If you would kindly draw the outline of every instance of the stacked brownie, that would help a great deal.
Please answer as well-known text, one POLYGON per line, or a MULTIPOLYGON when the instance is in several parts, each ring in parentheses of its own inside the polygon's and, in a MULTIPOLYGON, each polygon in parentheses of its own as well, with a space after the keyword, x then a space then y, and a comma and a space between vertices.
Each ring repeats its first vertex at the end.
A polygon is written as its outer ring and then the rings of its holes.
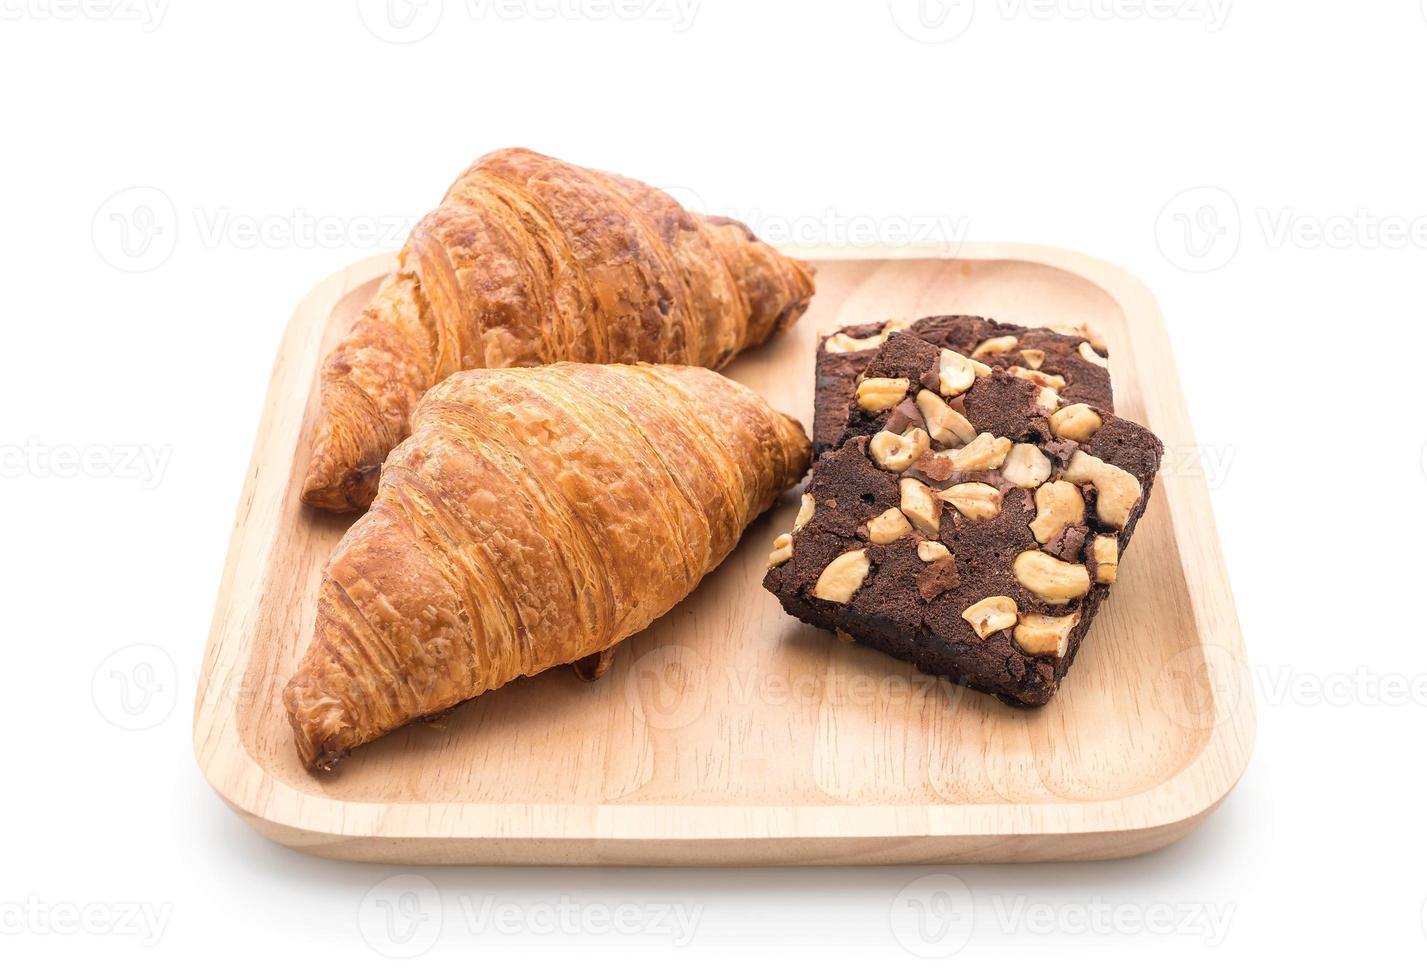
POLYGON ((895 333, 906 332, 936 346, 950 349, 993 367, 1001 367, 1028 379, 1055 386, 1063 399, 1109 410, 1114 410, 1106 350, 1102 342, 1084 326, 1033 329, 975 316, 934 316, 909 323, 896 320, 844 327, 820 341, 817 352, 813 439, 816 455, 835 446, 844 429, 856 384, 887 338, 895 333))
POLYGON ((876 345, 848 352, 824 344, 819 357, 818 434, 831 449, 818 458, 793 531, 777 539, 764 583, 789 613, 815 626, 837 630, 933 673, 1020 705, 1042 705, 1054 695, 1110 586, 1149 495, 1162 453, 1162 443, 1146 429, 1112 415, 1103 349, 1088 340, 1043 330, 1023 330, 965 316, 926 319, 903 330, 883 324, 838 333, 855 341, 877 338, 876 345), (850 376, 826 355, 862 355, 863 367, 850 376), (943 347, 923 339, 934 329, 953 342, 943 347), (834 433, 825 419, 833 410, 843 422, 834 433), (834 390, 846 390, 844 406, 829 403, 834 390))

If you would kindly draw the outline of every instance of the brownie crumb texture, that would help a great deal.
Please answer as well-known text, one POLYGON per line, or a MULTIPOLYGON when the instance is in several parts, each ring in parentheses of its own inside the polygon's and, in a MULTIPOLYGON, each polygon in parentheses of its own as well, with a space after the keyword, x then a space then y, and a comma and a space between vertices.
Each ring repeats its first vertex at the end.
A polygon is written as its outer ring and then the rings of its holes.
POLYGON ((1054 695, 1111 584, 1152 487, 1163 449, 1155 435, 1099 406, 1063 400, 1054 386, 885 326, 852 334, 850 342, 880 339, 861 375, 852 381, 842 445, 818 458, 792 531, 776 538, 764 584, 793 616, 888 652, 921 668, 1019 705, 1043 704, 1054 695))

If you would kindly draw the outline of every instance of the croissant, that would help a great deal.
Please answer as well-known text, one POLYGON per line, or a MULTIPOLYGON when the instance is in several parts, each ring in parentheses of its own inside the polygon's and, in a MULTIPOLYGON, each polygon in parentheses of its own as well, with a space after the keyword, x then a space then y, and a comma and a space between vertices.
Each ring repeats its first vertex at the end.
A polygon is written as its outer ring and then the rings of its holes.
POLYGON ((312 505, 335 511, 362 510, 371 503, 383 459, 409 431, 409 416, 423 392, 457 370, 546 364, 566 360, 600 363, 662 362, 720 368, 737 354, 787 328, 807 309, 814 288, 808 267, 775 251, 735 220, 689 213, 667 194, 633 180, 572 165, 521 148, 493 152, 476 161, 451 187, 440 206, 417 223, 399 257, 399 270, 383 282, 367 310, 328 358, 322 371, 320 419, 301 499, 312 505))
POLYGON ((413 415, 413 433, 387 459, 374 504, 344 535, 323 574, 313 640, 283 695, 301 758, 309 768, 329 768, 355 746, 526 675, 582 660, 598 668, 603 653, 671 608, 732 550, 746 526, 803 476, 811 448, 801 426, 746 388, 704 368, 669 365, 597 365, 562 363, 546 367, 459 372, 429 391, 413 415))

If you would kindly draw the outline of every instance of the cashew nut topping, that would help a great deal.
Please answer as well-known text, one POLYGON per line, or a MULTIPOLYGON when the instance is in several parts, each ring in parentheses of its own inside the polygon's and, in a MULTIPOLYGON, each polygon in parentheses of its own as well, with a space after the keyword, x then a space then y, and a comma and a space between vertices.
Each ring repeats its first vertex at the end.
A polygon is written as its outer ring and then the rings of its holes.
POLYGON ((1018 618, 1018 607, 1012 598, 1005 596, 992 596, 981 600, 964 610, 961 615, 972 627, 979 637, 983 640, 994 633, 1016 625, 1018 618))
POLYGON ((982 433, 955 454, 953 461, 954 470, 964 472, 980 472, 998 469, 1004 462, 1012 446, 1012 441, 1004 437, 997 437, 988 432, 982 433))
POLYGON ((1062 476, 1064 480, 1075 483, 1089 483, 1094 485, 1097 491, 1096 512, 1101 521, 1113 527, 1122 528, 1127 524, 1142 495, 1140 482, 1133 474, 1077 449, 1062 476))
POLYGON ((1061 375, 1049 374, 1015 365, 1007 369, 1010 374, 1022 379, 1031 381, 1041 386, 1050 388, 1058 392, 1065 387, 1066 381, 1061 375))
POLYGON ((874 435, 868 444, 868 448, 873 458, 882 468, 894 472, 900 472, 906 469, 930 448, 930 438, 924 429, 913 427, 899 435, 886 430, 881 431, 874 435))
POLYGON ((793 544, 791 535, 786 532, 777 536, 774 541, 774 547, 768 558, 768 567, 772 568, 785 563, 793 557, 793 544))
POLYGON ((1011 636, 1018 647, 1028 654, 1053 654, 1058 657, 1063 657, 1067 651, 1070 635, 1081 617, 1078 611, 1064 616, 1052 616, 1034 613, 1023 613, 1011 636))
POLYGON ((990 519, 999 514, 1001 507, 1001 493, 995 487, 979 482, 968 482, 954 485, 936 493, 939 498, 951 504, 967 519, 973 521, 990 519))
POLYGON ((942 504, 927 485, 913 478, 905 477, 899 481, 901 494, 900 508, 915 528, 925 534, 934 535, 938 532, 942 504))
POLYGON ((1060 404, 1061 400, 1054 389, 1046 387, 1037 387, 1036 402, 1039 407, 1049 412, 1055 411, 1060 404))
POLYGON ((1024 489, 1034 489, 1049 479, 1052 471, 1051 460, 1036 446, 1029 443, 1018 443, 1012 446, 1001 469, 1002 476, 1011 483, 1024 489))
POLYGON ((1037 509, 1037 516, 1028 526, 1038 543, 1044 544, 1052 540, 1066 528, 1084 522, 1085 518, 1084 500, 1078 488, 1074 483, 1063 480, 1045 484, 1037 489, 1034 497, 1037 509))
POLYGON ((936 442, 945 446, 953 446, 967 443, 974 439, 976 435, 974 428, 967 419, 950 406, 938 395, 929 389, 924 388, 916 395, 915 404, 925 419, 930 436, 936 442))
POLYGON ((1041 551, 1023 551, 1013 561, 1013 573, 1020 584, 1046 602, 1052 604, 1062 604, 1085 595, 1089 591, 1090 583, 1088 572, 1084 565, 1067 563, 1041 551))
POLYGON ((944 348, 940 354, 938 373, 940 394, 945 397, 953 397, 967 391, 974 384, 977 375, 972 361, 957 352, 944 348))
POLYGON ((1049 426, 1053 434, 1058 438, 1069 439, 1078 442, 1086 442, 1102 427, 1102 418, 1086 404, 1076 403, 1061 408, 1052 414, 1049 420, 1049 426))
POLYGON ((877 377, 864 379, 857 388, 857 401, 860 407, 869 412, 877 412, 890 409, 904 399, 911 383, 907 378, 883 378, 877 377))
POLYGON ((877 334, 864 338, 856 338, 842 332, 831 334, 824 342, 824 350, 831 353, 846 353, 880 347, 886 338, 881 334, 877 334))
POLYGON ((1018 338, 1013 335, 1006 335, 986 339, 976 346, 970 356, 974 360, 980 359, 989 354, 999 354, 1008 352, 1014 349, 1018 343, 1018 338))
POLYGON ((950 557, 951 553, 940 541, 925 540, 918 543, 917 550, 918 557, 925 562, 930 563, 940 559, 950 557))
POLYGON ((868 521, 867 525, 870 542, 878 544, 886 544, 912 532, 912 526, 900 509, 894 507, 888 509, 868 521))
POLYGON ((1099 366, 1108 369, 1109 365, 1108 359, 1099 354, 1091 344, 1087 341, 1083 341, 1078 347, 1078 351, 1081 357, 1088 362, 1099 366))
POLYGON ((889 320, 879 333, 865 338, 855 338, 844 332, 836 332, 827 337, 823 346, 825 350, 831 353, 843 353, 878 348, 883 344, 891 333, 906 329, 909 324, 904 320, 889 320))
POLYGON ((811 518, 814 513, 816 504, 814 496, 810 493, 804 493, 801 497, 800 509, 795 519, 794 526, 794 531, 800 530, 811 518))
POLYGON ((1104 347, 1103 339, 1086 323, 1078 324, 1046 324, 1045 328, 1063 335, 1079 337, 1083 340, 1088 341, 1097 346, 1104 347))
POLYGON ((1020 356, 1027 366, 1033 369, 1040 369, 1044 363, 1046 356, 1044 350, 1031 348, 1020 351, 1020 356))
POLYGON ((1117 580, 1118 557, 1118 538, 1113 535, 1097 535, 1093 542, 1093 554, 1096 564, 1096 582, 1103 584, 1112 584, 1117 580))
POLYGON ((839 603, 847 603, 862 584, 870 570, 870 563, 865 549, 858 549, 841 554, 832 560, 820 575, 813 589, 813 595, 818 598, 839 603))

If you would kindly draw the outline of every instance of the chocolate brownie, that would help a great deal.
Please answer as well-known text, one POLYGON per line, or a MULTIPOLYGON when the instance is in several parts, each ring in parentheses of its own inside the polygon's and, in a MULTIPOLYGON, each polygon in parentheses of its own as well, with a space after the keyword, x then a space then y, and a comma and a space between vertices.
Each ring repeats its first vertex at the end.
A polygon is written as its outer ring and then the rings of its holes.
POLYGON ((1152 433, 1103 409, 1062 400, 1054 390, 923 341, 909 332, 894 332, 876 353, 851 399, 846 440, 817 460, 794 529, 776 540, 764 583, 790 614, 815 626, 837 630, 935 674, 1019 705, 1042 705, 1055 694, 1115 576, 1153 485, 1164 447, 1152 433))
POLYGON ((818 347, 813 431, 814 453, 819 454, 841 443, 846 411, 858 379, 888 336, 905 331, 927 342, 975 358, 991 366, 1005 368, 1035 381, 1057 387, 1061 397, 1113 412, 1114 405, 1105 345, 1086 326, 1029 328, 974 316, 933 316, 909 323, 895 320, 845 327, 821 340, 818 347))

